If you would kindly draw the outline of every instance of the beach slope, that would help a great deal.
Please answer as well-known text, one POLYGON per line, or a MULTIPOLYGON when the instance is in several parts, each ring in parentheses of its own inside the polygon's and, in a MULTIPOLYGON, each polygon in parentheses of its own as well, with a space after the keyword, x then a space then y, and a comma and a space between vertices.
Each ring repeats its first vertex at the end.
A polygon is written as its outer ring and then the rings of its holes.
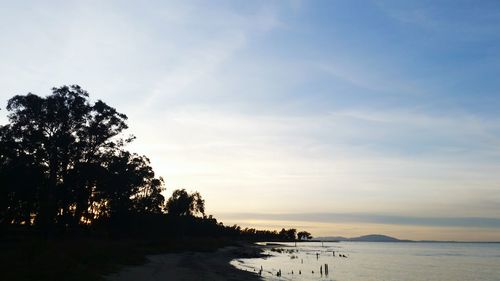
POLYGON ((245 280, 261 280, 259 276, 253 272, 240 271, 228 263, 235 258, 255 257, 259 255, 260 251, 258 247, 249 245, 240 247, 227 247, 220 249, 215 252, 190 252, 152 255, 148 256, 148 262, 143 265, 123 268, 121 271, 105 276, 105 280, 114 281, 150 281, 157 280, 184 281, 211 280, 216 281, 221 280, 230 280, 234 281, 245 280))

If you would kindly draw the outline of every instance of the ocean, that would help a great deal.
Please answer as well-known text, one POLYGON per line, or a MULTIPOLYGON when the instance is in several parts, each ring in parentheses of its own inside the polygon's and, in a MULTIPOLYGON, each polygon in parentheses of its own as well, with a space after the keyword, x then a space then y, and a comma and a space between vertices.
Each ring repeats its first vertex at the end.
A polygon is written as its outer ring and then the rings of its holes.
POLYGON ((385 242, 323 242, 300 242, 296 243, 280 243, 284 246, 275 246, 265 250, 266 258, 242 259, 232 260, 231 264, 239 269, 258 273, 262 269, 262 277, 266 280, 298 280, 375 281, 465 281, 491 281, 500 280, 500 243, 444 243, 404 242, 391 243, 385 242), (328 273, 325 272, 325 263, 328 268, 328 273), (347 257, 338 257, 343 254, 347 257))

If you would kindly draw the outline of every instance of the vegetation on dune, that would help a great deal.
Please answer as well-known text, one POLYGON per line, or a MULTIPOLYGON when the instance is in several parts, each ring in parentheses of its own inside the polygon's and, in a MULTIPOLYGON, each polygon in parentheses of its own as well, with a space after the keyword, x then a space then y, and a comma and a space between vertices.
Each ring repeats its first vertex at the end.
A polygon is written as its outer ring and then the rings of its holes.
POLYGON ((53 88, 53 93, 45 98, 32 94, 14 96, 8 102, 7 109, 11 112, 8 116, 10 123, 0 128, 0 185, 3 199, 0 206, 0 223, 34 225, 49 236, 58 227, 68 229, 81 225, 88 225, 101 221, 111 222, 128 215, 141 213, 154 214, 161 213, 164 199, 160 192, 164 189, 163 179, 156 177, 147 158, 127 151, 125 145, 133 140, 133 137, 121 138, 122 131, 127 128, 127 117, 101 101, 90 103, 87 93, 78 86, 53 88))
POLYGON ((312 239, 312 237, 311 233, 310 233, 306 231, 302 231, 297 233, 297 239, 300 240, 307 240, 312 239))
POLYGON ((185 216, 194 215, 198 214, 205 215, 204 201, 199 193, 197 192, 190 194, 184 189, 174 191, 170 199, 167 201, 166 206, 169 214, 177 216, 185 216))
MULTIPOLYGON (((92 272, 107 272, 116 263, 141 262, 144 254, 158 251, 171 251, 195 248, 210 250, 235 240, 262 241, 290 241, 310 238, 310 234, 292 229, 278 231, 260 230, 224 225, 211 216, 205 215, 205 202, 198 192, 189 193, 184 189, 175 190, 167 201, 162 194, 165 189, 164 180, 155 174, 147 157, 128 151, 125 146, 134 140, 135 136, 123 136, 127 127, 127 116, 100 100, 91 103, 88 93, 78 85, 53 88, 50 95, 43 97, 34 94, 16 95, 7 102, 8 124, 0 126, 0 239, 2 272, 7 275, 17 269, 19 278, 29 280, 31 271, 38 271, 42 280, 58 279, 58 274, 81 272, 82 279, 91 280, 92 272), (22 268, 31 268, 21 274, 22 268), (128 249, 126 255, 121 247, 128 249)), ((13 275, 0 279, 15 280, 13 275)))

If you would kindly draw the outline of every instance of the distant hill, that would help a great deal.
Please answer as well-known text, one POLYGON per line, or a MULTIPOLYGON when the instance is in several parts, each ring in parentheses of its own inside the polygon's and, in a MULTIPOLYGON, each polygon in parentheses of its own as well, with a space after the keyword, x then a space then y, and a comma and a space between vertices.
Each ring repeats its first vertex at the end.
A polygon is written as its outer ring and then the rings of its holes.
POLYGON ((384 235, 376 234, 369 234, 371 235, 366 235, 357 237, 349 238, 338 236, 319 237, 315 237, 315 240, 328 241, 340 241, 361 242, 408 242, 412 240, 402 240, 392 237, 384 235))

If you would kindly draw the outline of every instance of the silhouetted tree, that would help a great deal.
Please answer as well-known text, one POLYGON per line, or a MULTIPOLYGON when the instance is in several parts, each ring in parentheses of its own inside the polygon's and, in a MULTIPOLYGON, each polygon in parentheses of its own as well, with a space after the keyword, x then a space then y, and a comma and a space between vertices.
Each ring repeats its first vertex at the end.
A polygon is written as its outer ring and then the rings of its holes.
POLYGON ((14 159, 2 159, 0 165, 0 224, 18 223, 19 224, 31 224, 32 214, 36 213, 38 209, 38 195, 37 190, 44 184, 43 169, 35 163, 27 156, 21 156, 14 159))
POLYGON ((168 200, 166 204, 167 210, 170 215, 179 216, 194 216, 198 214, 204 215, 205 208, 204 205, 204 201, 199 193, 195 192, 190 194, 184 189, 180 189, 174 191, 172 195, 168 200))
POLYGON ((160 193, 163 188, 163 179, 156 179, 147 158, 124 151, 124 145, 132 141, 133 137, 123 138, 119 136, 126 127, 127 117, 101 101, 91 103, 88 98, 88 93, 76 85, 53 88, 51 96, 42 97, 32 94, 14 96, 9 100, 7 105, 9 124, 0 127, 0 176, 2 199, 0 209, 1 221, 21 220, 26 223, 33 221, 47 231, 56 223, 67 226, 90 222, 95 219, 117 213, 132 211, 157 213, 162 211, 164 198, 160 193))
POLYGON ((161 213, 163 208, 163 203, 164 199, 160 192, 163 191, 163 178, 156 179, 148 158, 134 154, 122 150, 119 155, 112 155, 106 160, 104 165, 107 169, 105 176, 104 184, 98 186, 98 200, 106 203, 101 205, 103 213, 109 216, 121 216, 133 213, 161 213))
POLYGON ((287 230, 284 229, 284 228, 278 233, 279 237, 283 240, 289 240, 291 241, 296 240, 296 234, 297 230, 292 228, 287 230))
POLYGON ((294 228, 279 232, 224 225, 211 216, 205 216, 205 202, 198 192, 190 193, 183 189, 176 190, 166 204, 163 196, 164 180, 156 176, 147 157, 129 152, 124 147, 135 138, 122 136, 123 131, 127 129, 126 116, 100 100, 91 103, 88 93, 76 85, 53 88, 50 95, 43 97, 32 94, 14 96, 7 103, 9 124, 0 125, 0 226, 15 224, 34 225, 50 236, 54 229, 71 230, 85 226, 105 227, 109 234, 148 235, 157 237, 188 236, 208 236, 267 241, 295 241, 297 232, 294 228))
POLYGON ((301 231, 297 233, 297 238, 300 240, 307 240, 312 239, 311 233, 310 233, 306 231, 301 231))

